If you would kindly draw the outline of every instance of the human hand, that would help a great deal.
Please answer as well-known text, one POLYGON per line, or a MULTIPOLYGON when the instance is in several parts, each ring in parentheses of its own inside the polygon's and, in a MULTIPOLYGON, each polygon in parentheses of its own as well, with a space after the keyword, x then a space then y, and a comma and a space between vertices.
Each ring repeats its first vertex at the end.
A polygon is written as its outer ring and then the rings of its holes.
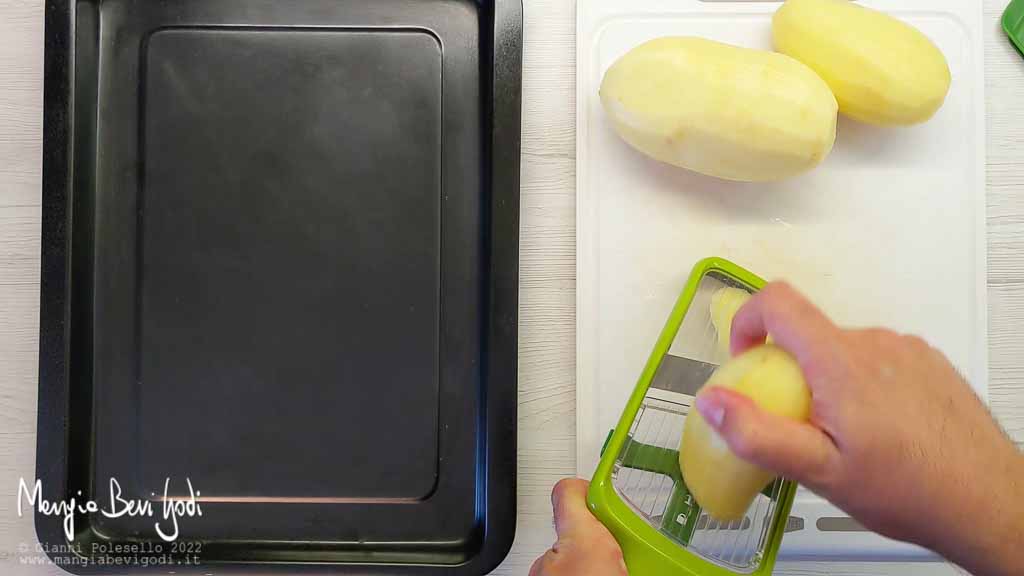
POLYGON ((591 513, 586 504, 586 495, 589 482, 573 478, 560 480, 552 490, 552 503, 557 540, 550 550, 536 560, 530 569, 529 576, 628 576, 620 547, 612 535, 591 513))
POLYGON ((722 388, 712 388, 698 395, 696 407, 739 457, 795 480, 834 503, 868 528, 889 537, 916 542, 981 575, 1024 574, 1024 557, 1017 549, 1024 544, 1024 459, 988 413, 986 408, 944 356, 921 339, 884 330, 846 330, 838 328, 813 305, 788 285, 775 283, 764 288, 739 310, 733 321, 731 346, 734 354, 764 342, 767 335, 797 358, 813 395, 810 423, 788 420, 760 411, 749 398, 722 388))

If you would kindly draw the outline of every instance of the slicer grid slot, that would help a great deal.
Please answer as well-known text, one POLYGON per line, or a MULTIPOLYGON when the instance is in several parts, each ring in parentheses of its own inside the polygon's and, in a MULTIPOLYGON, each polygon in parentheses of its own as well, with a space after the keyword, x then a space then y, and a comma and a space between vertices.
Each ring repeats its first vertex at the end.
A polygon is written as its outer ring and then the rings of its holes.
POLYGON ((713 519, 699 509, 683 483, 678 465, 678 445, 692 398, 678 394, 678 402, 649 396, 645 399, 631 427, 629 438, 621 451, 611 481, 618 494, 637 514, 667 537, 701 557, 739 573, 751 573, 760 565, 782 486, 782 480, 777 480, 757 496, 742 520, 724 523, 713 519))

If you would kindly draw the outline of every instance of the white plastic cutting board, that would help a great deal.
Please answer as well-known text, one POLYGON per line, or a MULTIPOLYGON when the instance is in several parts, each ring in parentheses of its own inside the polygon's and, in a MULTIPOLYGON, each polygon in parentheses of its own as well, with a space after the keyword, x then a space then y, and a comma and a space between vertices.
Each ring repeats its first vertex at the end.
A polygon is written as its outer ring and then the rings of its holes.
MULTIPOLYGON (((692 0, 579 0, 577 42, 578 472, 589 478, 598 462, 601 444, 617 420, 693 263, 710 254, 728 258, 768 279, 786 279, 800 288, 840 323, 852 326, 880 325, 922 335, 947 354, 985 398, 987 386, 983 72, 981 3, 962 0, 873 0, 863 2, 907 20, 933 39, 948 59, 954 81, 945 105, 929 123, 912 128, 880 129, 841 119, 835 148, 824 164, 805 176, 774 184, 739 184, 715 180, 655 162, 634 151, 614 134, 601 108, 597 92, 604 72, 622 53, 647 40, 664 35, 695 35, 755 48, 771 47, 770 18, 780 3, 767 1, 732 2, 692 0)), ((785 535, 783 558, 887 558, 923 556, 923 551, 864 532, 819 531, 817 519, 845 516, 810 493, 800 493, 793 515, 803 517, 805 529, 785 535)))

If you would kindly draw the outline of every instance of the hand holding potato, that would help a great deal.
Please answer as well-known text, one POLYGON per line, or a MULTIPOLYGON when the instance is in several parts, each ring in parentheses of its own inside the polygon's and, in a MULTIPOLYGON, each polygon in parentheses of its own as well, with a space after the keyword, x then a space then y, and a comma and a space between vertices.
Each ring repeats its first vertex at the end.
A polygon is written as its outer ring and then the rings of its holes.
POLYGON ((792 478, 838 506, 869 528, 887 536, 927 546, 978 575, 1024 574, 1024 557, 1017 550, 1024 541, 1024 458, 999 428, 978 398, 944 357, 920 339, 883 330, 842 330, 829 321, 821 312, 787 285, 773 283, 754 296, 735 316, 732 326, 732 349, 735 354, 763 343, 769 332, 776 344, 790 352, 800 365, 813 396, 809 423, 798 422, 759 410, 749 398, 718 386, 698 395, 697 408, 738 456, 756 465, 792 478))
MULTIPOLYGON (((716 520, 727 522, 742 520, 755 497, 776 477, 771 471, 739 458, 732 452, 701 413, 694 412, 687 415, 679 451, 680 469, 687 487, 703 510, 716 520)), ((762 411, 784 418, 805 423, 809 415, 811 396, 800 367, 789 353, 771 344, 765 344, 748 350, 723 364, 702 387, 701 392, 707 392, 714 388, 721 388, 744 395, 762 411)))
MULTIPOLYGON (((749 397, 723 387, 711 387, 698 395, 696 408, 736 455, 755 465, 792 478, 837 505, 867 527, 882 534, 926 546, 980 576, 1024 575, 1024 557, 1018 549, 1024 541, 1024 459, 950 363, 922 340, 884 330, 842 330, 799 294, 785 284, 770 284, 741 307, 732 321, 732 349, 736 354, 761 345, 770 332, 773 342, 795 358, 813 395, 809 422, 800 422, 759 409, 749 397)), ((580 480, 562 480, 553 493, 558 542, 532 566, 531 576, 624 576, 621 553, 612 535, 586 510, 586 483, 580 480)))

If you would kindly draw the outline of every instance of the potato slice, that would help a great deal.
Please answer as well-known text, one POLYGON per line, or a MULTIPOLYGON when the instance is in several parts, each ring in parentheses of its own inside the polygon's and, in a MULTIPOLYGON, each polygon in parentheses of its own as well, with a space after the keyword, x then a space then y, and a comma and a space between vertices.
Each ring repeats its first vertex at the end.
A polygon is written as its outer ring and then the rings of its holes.
POLYGON ((731 357, 730 343, 731 339, 731 327, 734 316, 746 301, 751 298, 751 294, 745 290, 734 287, 727 286, 718 289, 712 295, 710 306, 710 313, 711 321, 716 330, 718 347, 718 354, 720 358, 726 359, 731 357))

